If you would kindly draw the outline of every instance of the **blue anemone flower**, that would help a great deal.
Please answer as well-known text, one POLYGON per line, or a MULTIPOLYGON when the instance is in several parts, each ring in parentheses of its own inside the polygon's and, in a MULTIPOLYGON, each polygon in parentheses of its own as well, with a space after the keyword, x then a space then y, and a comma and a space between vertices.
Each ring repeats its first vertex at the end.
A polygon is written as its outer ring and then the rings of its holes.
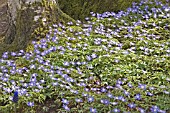
POLYGON ((94 108, 90 107, 90 112, 93 113, 97 113, 97 110, 94 108))

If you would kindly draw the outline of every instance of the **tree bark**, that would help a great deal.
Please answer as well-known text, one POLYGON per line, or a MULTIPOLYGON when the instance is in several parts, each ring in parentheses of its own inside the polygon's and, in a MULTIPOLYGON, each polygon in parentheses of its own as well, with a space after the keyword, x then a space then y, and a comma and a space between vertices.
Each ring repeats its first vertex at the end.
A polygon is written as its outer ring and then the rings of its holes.
POLYGON ((51 24, 55 22, 65 21, 74 21, 73 19, 61 11, 58 5, 58 0, 0 0, 0 57, 4 51, 15 51, 23 49, 24 51, 27 46, 28 43, 30 42, 32 33, 36 30, 43 29, 43 27, 45 27, 44 23, 46 23, 46 25, 51 24), (41 21, 44 19, 46 21, 41 21))

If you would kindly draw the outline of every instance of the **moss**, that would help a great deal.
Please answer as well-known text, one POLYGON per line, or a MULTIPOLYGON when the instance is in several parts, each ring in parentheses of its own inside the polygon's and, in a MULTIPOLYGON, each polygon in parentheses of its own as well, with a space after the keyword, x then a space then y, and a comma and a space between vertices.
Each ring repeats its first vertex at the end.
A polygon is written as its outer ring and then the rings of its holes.
POLYGON ((120 10, 124 10, 130 6, 131 6, 132 1, 141 1, 139 0, 130 0, 126 1, 122 0, 104 0, 106 1, 100 0, 93 0, 89 1, 85 0, 59 0, 59 2, 61 10, 62 10, 69 15, 75 19, 83 20, 86 17, 90 16, 90 12, 103 13, 107 11, 113 11, 118 12, 120 10))
MULTIPOLYGON (((52 2, 48 2, 45 0, 44 0, 40 3, 35 3, 31 5, 35 7, 42 6, 40 7, 44 8, 44 11, 40 13, 41 17, 39 18, 37 23, 34 24, 36 24, 36 28, 34 30, 31 35, 31 39, 34 40, 38 41, 39 40, 46 37, 47 32, 48 34, 49 28, 49 27, 56 23, 60 23, 58 22, 65 23, 71 21, 75 23, 75 20, 69 16, 61 10, 60 9, 57 4, 53 4, 52 2), (44 23, 43 18, 47 19, 46 20, 44 23)), ((26 49, 27 51, 31 51, 33 47, 33 45, 31 44, 29 44, 26 49)))
POLYGON ((26 50, 26 52, 29 52, 34 51, 34 45, 30 43, 27 47, 26 50))
MULTIPOLYGON (((132 2, 139 2, 142 0, 89 0, 91 1, 87 0, 58 0, 60 5, 61 10, 72 17, 77 20, 77 19, 80 20, 84 20, 85 17, 89 17, 90 16, 90 12, 101 13, 103 13, 107 11, 112 12, 117 12, 121 10, 125 10, 129 7, 131 7, 132 2)), ((166 3, 166 0, 159 0, 163 2, 161 3, 166 3)), ((149 0, 151 1, 153 0, 149 0)))

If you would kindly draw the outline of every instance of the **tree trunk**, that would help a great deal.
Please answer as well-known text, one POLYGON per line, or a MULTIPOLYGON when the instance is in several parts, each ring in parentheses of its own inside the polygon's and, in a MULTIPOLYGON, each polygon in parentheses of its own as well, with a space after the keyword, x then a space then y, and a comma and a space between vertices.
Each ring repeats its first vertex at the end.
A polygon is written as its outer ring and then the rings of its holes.
POLYGON ((45 29, 42 27, 49 28, 46 26, 55 22, 59 22, 65 20, 70 21, 74 21, 73 19, 62 12, 58 6, 58 0, 0 0, 0 57, 4 51, 15 51, 23 49, 24 50, 27 46, 28 42, 30 42, 32 33, 34 33, 35 29, 37 31, 43 32, 39 30, 45 29))

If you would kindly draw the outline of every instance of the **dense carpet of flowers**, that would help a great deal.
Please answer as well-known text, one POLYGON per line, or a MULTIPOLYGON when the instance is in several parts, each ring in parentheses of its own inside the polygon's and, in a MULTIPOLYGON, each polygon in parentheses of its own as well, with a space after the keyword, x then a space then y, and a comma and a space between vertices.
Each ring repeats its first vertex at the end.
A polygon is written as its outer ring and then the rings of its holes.
POLYGON ((33 41, 32 43, 33 47, 32 50, 26 52, 22 50, 18 52, 4 52, 0 61, 0 111, 5 112, 14 110, 13 95, 14 92, 18 94, 17 103, 17 110, 22 109, 22 112, 38 112, 37 108, 42 112, 48 112, 52 109, 51 113, 64 112, 80 112, 84 113, 88 112, 95 113, 122 112, 127 113, 131 112, 133 113, 137 112, 142 113, 148 112, 155 113, 163 113, 170 112, 170 6, 157 1, 149 2, 142 1, 138 4, 133 2, 132 8, 128 8, 126 12, 122 11, 117 13, 111 12, 107 12, 100 14, 91 12, 92 17, 87 17, 85 22, 77 21, 76 25, 71 22, 67 23, 67 25, 57 24, 50 27, 50 30, 46 37, 37 42, 33 41), (46 105, 42 104, 50 99, 50 104, 46 105))

